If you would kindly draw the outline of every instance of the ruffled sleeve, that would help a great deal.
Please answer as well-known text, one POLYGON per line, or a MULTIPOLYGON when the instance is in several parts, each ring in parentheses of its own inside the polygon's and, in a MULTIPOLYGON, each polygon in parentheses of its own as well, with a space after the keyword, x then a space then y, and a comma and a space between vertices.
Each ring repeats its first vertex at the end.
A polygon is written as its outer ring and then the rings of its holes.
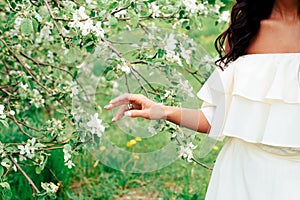
POLYGON ((213 72, 209 78, 205 83, 197 94, 198 97, 203 100, 203 103, 201 109, 211 126, 211 129, 208 135, 213 138, 221 141, 224 137, 222 130, 225 122, 227 111, 229 107, 229 103, 231 99, 231 97, 233 82, 234 63, 233 63, 223 71, 218 68, 213 72))
POLYGON ((237 137, 249 142, 260 143, 277 146, 300 147, 300 86, 299 80, 300 54, 261 54, 242 56, 231 64, 225 71, 216 70, 196 95, 204 101, 202 108, 204 113, 211 125, 209 136, 221 140, 226 136, 237 137))

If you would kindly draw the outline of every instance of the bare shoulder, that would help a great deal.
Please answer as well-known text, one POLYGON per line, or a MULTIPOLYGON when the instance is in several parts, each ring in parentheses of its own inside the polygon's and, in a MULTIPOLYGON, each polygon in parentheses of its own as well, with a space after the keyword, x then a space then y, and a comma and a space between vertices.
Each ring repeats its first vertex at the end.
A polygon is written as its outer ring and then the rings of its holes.
POLYGON ((250 54, 259 53, 285 53, 300 52, 300 26, 297 24, 281 22, 277 20, 269 19, 266 20, 262 20, 260 26, 258 33, 253 39, 250 44, 246 52, 250 54))

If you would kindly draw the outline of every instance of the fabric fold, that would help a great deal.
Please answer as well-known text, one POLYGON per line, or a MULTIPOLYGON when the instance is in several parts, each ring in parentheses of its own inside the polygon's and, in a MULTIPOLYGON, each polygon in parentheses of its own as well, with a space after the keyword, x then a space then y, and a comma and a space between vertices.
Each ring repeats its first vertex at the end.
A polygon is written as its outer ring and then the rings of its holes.
POLYGON ((284 54, 255 54, 242 56, 228 66, 224 72, 218 69, 214 72, 196 95, 204 101, 203 108, 208 105, 215 110, 211 111, 214 113, 210 120, 212 129, 210 131, 209 136, 220 141, 226 136, 236 137, 250 142, 259 143, 277 146, 296 147, 300 147, 300 88, 299 81, 300 53, 288 53, 284 54))

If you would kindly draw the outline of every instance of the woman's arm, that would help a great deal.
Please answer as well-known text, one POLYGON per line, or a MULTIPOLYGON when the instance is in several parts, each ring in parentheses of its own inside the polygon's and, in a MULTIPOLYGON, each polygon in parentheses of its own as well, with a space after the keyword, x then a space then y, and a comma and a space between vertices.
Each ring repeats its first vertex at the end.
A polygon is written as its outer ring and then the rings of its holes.
POLYGON ((124 94, 110 101, 109 105, 103 107, 107 110, 120 106, 120 108, 117 112, 112 121, 116 121, 121 119, 124 115, 133 118, 137 117, 141 117, 147 119, 155 120, 160 119, 165 119, 176 124, 199 132, 208 133, 210 128, 210 124, 201 110, 194 109, 178 108, 179 107, 166 106, 155 102, 142 95, 138 94, 124 94), (127 105, 132 104, 134 109, 128 110, 127 105))

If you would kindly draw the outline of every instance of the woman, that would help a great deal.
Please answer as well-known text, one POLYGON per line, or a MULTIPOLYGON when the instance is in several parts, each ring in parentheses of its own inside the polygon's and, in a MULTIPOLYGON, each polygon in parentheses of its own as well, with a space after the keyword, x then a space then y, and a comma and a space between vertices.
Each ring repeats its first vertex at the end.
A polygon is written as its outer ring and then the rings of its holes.
POLYGON ((238 0, 232 10, 230 27, 216 39, 215 46, 221 57, 216 63, 219 67, 226 66, 224 72, 216 70, 197 95, 205 101, 201 110, 185 109, 161 105, 141 95, 131 94, 124 94, 114 99, 105 108, 109 110, 117 106, 121 106, 112 121, 120 120, 123 116, 136 117, 142 117, 148 119, 165 119, 179 125, 201 132, 208 133, 212 127, 220 125, 220 121, 214 120, 218 106, 218 99, 221 93, 226 101, 225 107, 224 126, 222 125, 221 134, 215 136, 222 139, 225 135, 229 138, 222 149, 216 162, 206 196, 206 200, 300 200, 300 194, 300 102, 300 85, 299 81, 300 59, 300 0, 238 0), (224 87, 214 87, 214 82, 219 75, 224 87), (222 48, 226 41, 225 50, 222 48))

